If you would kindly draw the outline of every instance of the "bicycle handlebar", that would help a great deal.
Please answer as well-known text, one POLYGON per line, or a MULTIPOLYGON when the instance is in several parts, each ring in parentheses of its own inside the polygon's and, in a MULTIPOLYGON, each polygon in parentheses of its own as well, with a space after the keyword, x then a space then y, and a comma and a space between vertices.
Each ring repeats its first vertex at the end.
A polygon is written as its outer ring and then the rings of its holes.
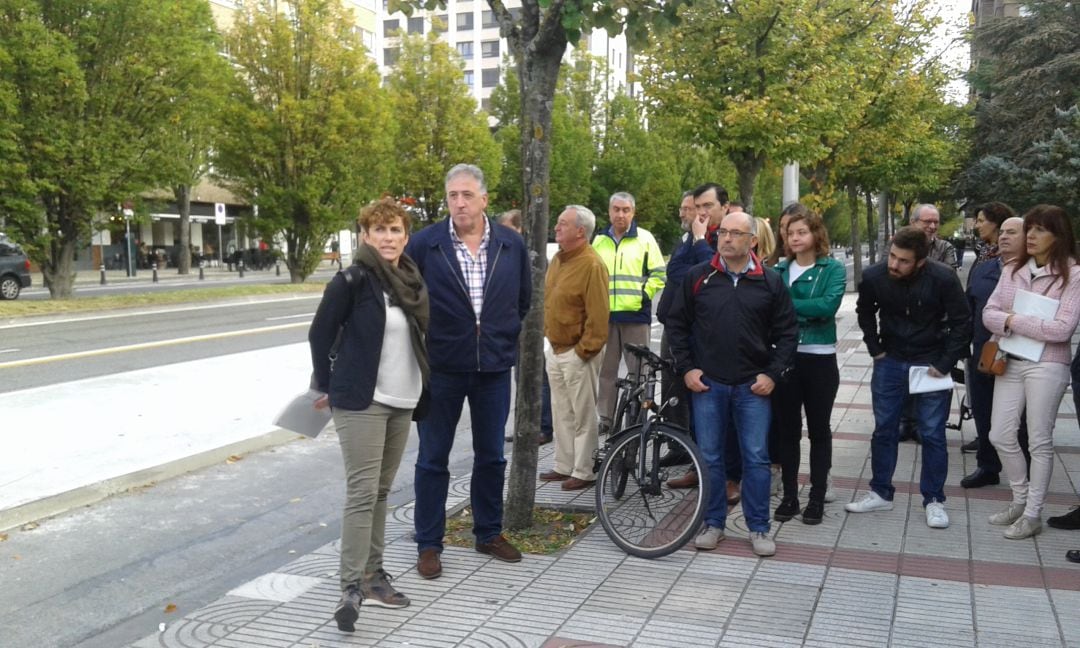
POLYGON ((626 351, 642 360, 647 364, 657 368, 665 369, 672 372, 674 371, 674 366, 672 362, 659 356, 646 346, 636 344, 628 343, 623 346, 626 351))

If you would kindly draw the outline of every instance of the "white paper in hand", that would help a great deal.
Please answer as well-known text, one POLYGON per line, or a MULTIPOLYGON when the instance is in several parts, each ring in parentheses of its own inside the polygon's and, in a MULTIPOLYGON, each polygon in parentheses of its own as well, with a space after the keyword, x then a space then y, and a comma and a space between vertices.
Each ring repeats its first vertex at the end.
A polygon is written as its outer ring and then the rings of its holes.
MULTIPOLYGON (((1014 298, 1013 311, 1018 314, 1037 318, 1049 322, 1055 318, 1060 303, 1059 300, 1023 290, 1018 290, 1014 298)), ((999 339, 999 348, 1007 353, 1027 360, 1036 362, 1040 361, 1046 342, 1014 333, 999 339)))
POLYGON ((322 397, 323 393, 310 389, 296 397, 284 408, 274 421, 275 425, 311 438, 317 437, 331 419, 332 413, 330 408, 315 409, 315 401, 322 397))
POLYGON ((929 366, 913 366, 909 368, 909 393, 914 394, 940 391, 954 388, 954 383, 950 376, 934 377, 929 375, 929 366))

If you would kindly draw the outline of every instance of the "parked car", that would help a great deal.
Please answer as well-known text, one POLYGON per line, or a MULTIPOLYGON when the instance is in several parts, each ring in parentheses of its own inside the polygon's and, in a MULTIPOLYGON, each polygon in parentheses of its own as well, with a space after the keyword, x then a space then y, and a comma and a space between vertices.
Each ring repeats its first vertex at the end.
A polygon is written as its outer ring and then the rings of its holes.
POLYGON ((23 288, 31 286, 30 263, 26 255, 20 247, 5 237, 0 242, 0 299, 6 300, 17 298, 23 288))

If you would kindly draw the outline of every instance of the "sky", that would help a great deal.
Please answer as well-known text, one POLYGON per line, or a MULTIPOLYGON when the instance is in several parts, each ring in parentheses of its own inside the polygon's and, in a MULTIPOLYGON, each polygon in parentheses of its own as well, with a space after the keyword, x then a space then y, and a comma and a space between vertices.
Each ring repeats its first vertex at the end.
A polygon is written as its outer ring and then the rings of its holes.
MULTIPOLYGON (((968 26, 971 0, 936 0, 937 7, 943 23, 937 28, 940 35, 934 52, 943 52, 943 60, 956 71, 961 73, 967 70, 970 57, 969 45, 963 36, 968 26)), ((956 103, 965 103, 968 97, 967 84, 960 78, 950 84, 947 91, 949 100, 956 103)))

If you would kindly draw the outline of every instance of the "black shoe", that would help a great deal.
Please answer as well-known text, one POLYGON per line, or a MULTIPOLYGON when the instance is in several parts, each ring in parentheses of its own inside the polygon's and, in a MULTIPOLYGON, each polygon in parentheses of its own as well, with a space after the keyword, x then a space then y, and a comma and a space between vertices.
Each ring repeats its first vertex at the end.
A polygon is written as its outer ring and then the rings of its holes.
POLYGON ((1071 562, 1076 563, 1080 563, 1080 550, 1068 550, 1066 553, 1066 559, 1071 562))
POLYGON ((816 525, 821 523, 823 519, 824 502, 820 500, 811 499, 802 513, 802 523, 809 525, 816 525))
POLYGON ((677 449, 668 451, 665 455, 660 458, 659 463, 659 467, 669 467, 679 465, 689 464, 691 461, 690 453, 681 447, 677 449))
POLYGON ((899 442, 913 441, 918 444, 921 443, 917 430, 914 426, 908 425, 901 425, 899 437, 899 442))
POLYGON ((363 599, 357 585, 349 585, 343 593, 340 601, 335 611, 334 615, 339 631, 351 633, 355 631, 355 622, 358 618, 361 604, 363 599))
POLYGON ((961 480, 960 484, 964 489, 978 488, 990 485, 996 485, 1000 483, 1000 478, 998 474, 989 471, 982 468, 978 468, 973 472, 966 476, 961 480))
POLYGON ((971 453, 975 453, 978 451, 979 445, 978 439, 976 439, 962 445, 960 449, 962 453, 967 454, 971 453))
POLYGON ((797 498, 784 498, 774 512, 773 519, 777 521, 784 522, 788 521, 800 513, 800 506, 797 498))
POLYGON ((1076 530, 1080 529, 1080 506, 1075 507, 1067 514, 1048 518, 1047 524, 1054 528, 1066 530, 1076 530))

